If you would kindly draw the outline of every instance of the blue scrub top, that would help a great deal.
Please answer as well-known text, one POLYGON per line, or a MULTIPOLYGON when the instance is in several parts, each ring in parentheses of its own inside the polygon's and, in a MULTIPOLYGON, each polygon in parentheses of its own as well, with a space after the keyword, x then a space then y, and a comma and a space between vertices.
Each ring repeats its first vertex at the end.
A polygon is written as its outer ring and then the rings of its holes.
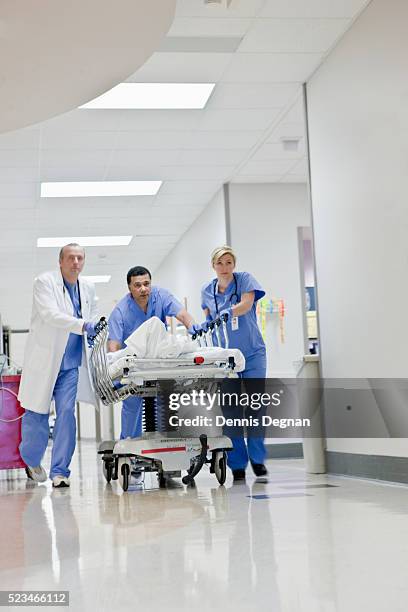
MULTIPOLYGON (((70 333, 61 365, 60 370, 67 370, 80 367, 82 360, 82 335, 70 333)), ((69 294, 74 307, 74 316, 81 319, 81 306, 78 283, 70 284, 64 278, 64 285, 69 294)))
POLYGON ((130 292, 123 297, 113 310, 109 318, 109 340, 113 340, 119 342, 123 349, 125 346, 124 341, 143 323, 154 316, 158 317, 163 323, 166 323, 166 316, 176 316, 183 309, 183 305, 167 290, 159 287, 153 286, 150 293, 146 314, 133 298, 130 292))
POLYGON ((219 294, 217 280, 215 279, 202 288, 201 297, 201 305, 203 309, 208 307, 212 319, 217 318, 217 314, 241 301, 241 294, 253 291, 255 292, 254 302, 250 310, 245 314, 238 317, 238 322, 239 326, 238 330, 231 331, 231 320, 227 321, 227 326, 229 337, 229 344, 230 348, 239 348, 247 359, 261 351, 265 352, 265 345, 257 323, 256 312, 256 302, 265 295, 265 292, 255 278, 250 274, 246 272, 234 272, 236 283, 236 287, 233 279, 224 292, 219 294))

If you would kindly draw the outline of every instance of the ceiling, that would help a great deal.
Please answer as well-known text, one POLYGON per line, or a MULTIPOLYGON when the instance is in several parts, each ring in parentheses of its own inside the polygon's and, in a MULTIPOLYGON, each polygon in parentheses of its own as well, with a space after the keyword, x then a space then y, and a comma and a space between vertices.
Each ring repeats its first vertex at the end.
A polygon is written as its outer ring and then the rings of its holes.
POLYGON ((129 0, 117 0, 113 3, 99 0, 72 0, 64 3, 60 0, 2 0, 0 10, 0 132, 17 129, 68 111, 97 96, 127 77, 138 67, 142 65, 157 47, 173 20, 176 0, 149 0, 148 4, 129 0))
POLYGON ((31 308, 32 282, 35 274, 56 266, 57 249, 39 249, 35 247, 37 237, 53 236, 115 234, 133 234, 134 238, 128 247, 87 248, 86 274, 112 274, 111 283, 97 286, 101 312, 107 313, 126 290, 125 273, 131 265, 144 265, 154 271, 224 182, 305 182, 307 177, 302 98, 302 86, 368 2, 363 0, 232 0, 229 9, 224 1, 219 4, 205 4, 203 0, 178 0, 174 22, 156 52, 127 80, 135 82, 215 82, 216 86, 205 110, 159 111, 76 110, 25 129, 0 135, 0 312, 4 322, 14 327, 27 327, 31 308), (107 180, 132 180, 159 179, 164 183, 155 197, 39 199, 40 181, 107 180), (281 138, 300 137, 298 151, 284 151, 281 138))

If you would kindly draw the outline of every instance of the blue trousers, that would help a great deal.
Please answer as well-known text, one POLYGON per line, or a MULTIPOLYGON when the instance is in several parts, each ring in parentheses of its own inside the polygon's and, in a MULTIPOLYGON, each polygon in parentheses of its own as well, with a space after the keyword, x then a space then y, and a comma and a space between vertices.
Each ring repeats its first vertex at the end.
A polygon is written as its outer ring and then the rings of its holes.
MULTIPOLYGON (((53 395, 55 401, 56 417, 53 433, 53 444, 51 460, 50 479, 57 475, 69 477, 70 473, 69 467, 76 445, 76 427, 75 408, 78 380, 78 368, 68 369, 59 372, 54 388, 53 395)), ((21 456, 27 465, 35 467, 40 465, 48 444, 49 434, 49 415, 26 410, 22 418, 22 440, 19 448, 21 456)))
POLYGON ((133 396, 123 401, 121 415, 121 433, 120 438, 124 439, 128 437, 133 438, 138 437, 142 435, 143 398, 133 396))
MULTIPOLYGON (((246 442, 242 431, 239 431, 240 428, 234 428, 224 427, 224 434, 231 438, 233 445, 233 449, 227 453, 227 463, 231 470, 242 469, 246 469, 249 459, 252 463, 261 464, 265 463, 266 451, 264 442, 263 431, 258 427, 251 436, 249 432, 246 442)), ((266 351, 261 351, 252 357, 246 359, 246 368, 239 376, 243 379, 264 379, 266 374, 266 351)), ((249 416, 252 412, 252 416, 260 417, 260 410, 256 413, 251 409, 246 411, 246 415, 238 414, 236 407, 235 410, 224 410, 225 416, 230 417, 231 416, 236 417, 249 416)), ((231 385, 237 387, 236 382, 231 379, 227 382, 228 388, 223 388, 223 390, 231 391, 231 385)), ((249 382, 244 385, 247 393, 251 393, 251 386, 249 382)), ((256 383, 254 391, 260 392, 260 383, 256 383)))

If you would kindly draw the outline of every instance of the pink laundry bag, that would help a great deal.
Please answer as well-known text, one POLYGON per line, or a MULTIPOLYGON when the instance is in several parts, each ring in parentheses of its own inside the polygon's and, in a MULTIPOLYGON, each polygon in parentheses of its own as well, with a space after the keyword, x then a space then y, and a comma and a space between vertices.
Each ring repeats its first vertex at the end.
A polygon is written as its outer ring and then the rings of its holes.
POLYGON ((24 411, 17 399, 21 375, 7 375, 0 377, 0 469, 24 468, 25 464, 20 455, 19 450, 19 445, 21 441, 21 417, 24 411))

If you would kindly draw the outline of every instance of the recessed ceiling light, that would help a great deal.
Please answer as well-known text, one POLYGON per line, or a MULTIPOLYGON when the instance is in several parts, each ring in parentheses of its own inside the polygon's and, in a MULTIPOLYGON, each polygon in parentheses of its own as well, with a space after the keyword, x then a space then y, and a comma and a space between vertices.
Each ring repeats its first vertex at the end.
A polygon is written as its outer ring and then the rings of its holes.
POLYGON ((111 280, 111 275, 81 275, 81 278, 89 281, 93 283, 107 283, 111 280))
POLYGON ((192 109, 200 109, 204 108, 214 88, 215 83, 122 83, 86 104, 79 107, 81 109, 192 109))
POLYGON ((43 248, 48 247, 61 247, 71 243, 76 243, 84 247, 91 246, 128 246, 134 236, 103 236, 79 237, 69 236, 67 237, 45 237, 37 239, 37 247, 43 248))
POLYGON ((156 195, 163 181, 82 181, 80 182, 45 182, 41 183, 41 197, 94 197, 109 196, 113 197, 120 196, 143 196, 156 195))

